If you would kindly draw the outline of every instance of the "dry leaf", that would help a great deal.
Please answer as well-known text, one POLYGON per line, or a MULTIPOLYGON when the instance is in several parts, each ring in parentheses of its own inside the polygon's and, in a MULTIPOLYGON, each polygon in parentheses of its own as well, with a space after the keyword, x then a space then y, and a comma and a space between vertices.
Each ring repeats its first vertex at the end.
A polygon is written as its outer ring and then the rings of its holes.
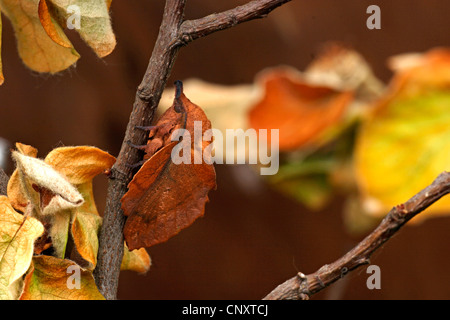
POLYGON ((66 253, 66 249, 69 238, 69 229, 71 221, 71 210, 63 210, 63 211, 55 213, 52 217, 48 232, 51 238, 52 246, 54 251, 52 255, 61 259, 65 257, 66 253))
POLYGON ((202 134, 212 126, 202 110, 187 99, 179 89, 172 107, 168 109, 158 122, 155 129, 150 132, 150 139, 147 145, 147 155, 151 156, 136 174, 128 186, 129 190, 121 200, 124 213, 128 217, 124 229, 125 240, 130 250, 154 245, 165 241, 193 223, 197 218, 203 215, 208 192, 215 187, 215 171, 212 164, 208 164, 204 161, 200 164, 194 164, 194 148, 198 148, 202 151, 212 142, 204 141, 195 146, 194 131, 194 121, 202 121, 202 134), (179 143, 175 142, 170 143, 170 137, 175 127, 185 128, 191 134, 192 142, 189 146, 191 164, 182 163, 177 165, 171 159, 172 150, 179 143))
MULTIPOLYGON (((72 46, 68 47, 62 46, 51 39, 47 34, 42 25, 38 15, 38 10, 39 0, 0 0, 0 8, 4 14, 8 17, 12 24, 16 35, 19 54, 24 63, 31 69, 38 72, 55 73, 66 69, 75 63, 78 59, 79 55, 72 46)), ((59 25, 54 24, 55 32, 63 38, 65 43, 70 44, 70 42, 63 32, 59 25)))
POLYGON ((95 147, 87 146, 78 146, 74 147, 60 147, 52 150, 45 158, 45 162, 53 167, 57 171, 66 177, 71 184, 77 185, 92 181, 94 177, 102 173, 107 169, 110 169, 115 162, 115 158, 108 153, 95 147))
POLYGON ((98 235, 101 225, 102 220, 100 216, 91 213, 75 212, 73 220, 71 230, 71 234, 73 238, 76 248, 78 252, 84 260, 88 262, 89 265, 87 269, 92 271, 95 267, 97 262, 98 244, 98 235))
MULTIPOLYGON (((43 161, 35 159, 42 167, 48 167, 66 180, 79 195, 83 199, 83 203, 75 207, 58 208, 52 212, 52 216, 47 219, 49 226, 49 234, 52 240, 56 257, 64 258, 67 254, 66 247, 70 231, 78 252, 92 270, 95 266, 98 247, 98 240, 97 235, 101 220, 95 203, 92 186, 92 181, 95 176, 111 168, 115 161, 114 157, 97 148, 88 146, 64 147, 53 149, 43 161)), ((15 203, 30 201, 38 206, 47 208, 57 196, 55 189, 48 186, 42 187, 35 182, 31 183, 33 195, 27 195, 20 186, 19 174, 17 169, 8 185, 8 195, 13 198, 15 203)), ((23 156, 28 155, 32 158, 37 155, 37 150, 33 147, 17 143, 17 148, 23 156)), ((25 209, 26 205, 20 208, 25 209)), ((33 180, 27 176, 30 181, 33 180)))
POLYGON ((10 291, 10 286, 24 274, 29 268, 33 254, 33 245, 35 240, 44 233, 44 226, 37 220, 31 217, 24 218, 24 216, 15 211, 6 196, 0 196, 0 263, 0 299, 13 299, 15 298, 10 291))
POLYGON ((40 0, 38 7, 38 15, 41 23, 48 36, 56 43, 63 47, 69 48, 73 46, 68 40, 64 33, 57 23, 52 18, 48 8, 46 0, 40 0))
MULTIPOLYGON (((48 4, 52 7, 51 14, 59 21, 69 21, 74 13, 67 9, 71 7, 79 9, 80 17, 79 29, 75 28, 82 38, 94 51, 99 57, 104 57, 111 53, 115 47, 116 43, 116 39, 112 29, 108 7, 111 4, 104 0, 92 0, 88 1, 84 0, 46 0, 48 4)), ((46 32, 52 34, 51 28, 46 32)))
MULTIPOLYGON (((109 13, 109 8, 112 0, 0 0, 0 9, 10 20, 14 29, 17 40, 19 54, 25 65, 36 72, 56 73, 66 69, 75 64, 80 57, 70 41, 64 32, 65 28, 75 29, 81 37, 95 52, 100 57, 104 57, 112 52, 116 44, 116 39, 112 29, 109 13)), ((3 82, 2 65, 0 57, 0 86, 3 82)), ((0 40, 1 38, 1 20, 0 22, 0 40)))
POLYGON ((141 274, 145 273, 149 270, 151 265, 151 261, 150 257, 144 247, 143 248, 131 251, 128 248, 125 243, 123 259, 121 265, 121 270, 125 270, 134 271, 141 274))
MULTIPOLYGON (((392 207, 408 199, 431 183, 439 173, 450 170, 450 50, 433 50, 413 62, 401 63, 397 60, 399 71, 392 81, 387 95, 379 101, 374 111, 363 124, 358 135, 355 153, 356 175, 359 187, 364 198, 365 210, 381 217, 392 207)), ((420 215, 412 221, 424 220, 432 214, 444 214, 450 212, 450 198, 444 198, 427 209, 427 213, 420 215)))
POLYGON ((351 101, 353 96, 351 92, 341 92, 325 86, 312 85, 302 80, 296 72, 290 69, 281 68, 267 71, 260 76, 260 80, 265 89, 264 97, 253 108, 249 113, 250 126, 255 129, 279 129, 279 151, 291 151, 306 146, 314 145, 323 134, 334 125, 338 125, 351 101))
MULTIPOLYGON (((15 169, 8 182, 7 189, 7 193, 13 207, 17 210, 24 212, 28 204, 29 200, 22 190, 21 183, 19 179, 19 174, 17 169, 15 169)), ((37 157, 37 149, 31 146, 19 143, 16 143, 16 149, 21 153, 28 156, 33 157, 37 157)))
POLYGON ((316 59, 315 59, 308 65, 303 74, 305 81, 311 84, 321 85, 330 87, 340 91, 353 91, 356 100, 370 101, 380 96, 384 90, 384 85, 374 74, 371 67, 360 53, 342 44, 334 43, 326 43, 316 59))
POLYGON ((13 151, 12 156, 16 163, 20 181, 27 198, 31 200, 33 206, 33 210, 37 210, 38 214, 51 214, 62 210, 71 209, 81 205, 84 201, 81 195, 73 185, 69 183, 66 179, 48 164, 41 160, 36 158, 24 155, 17 151, 13 151), (37 194, 41 195, 38 201, 35 199, 37 194), (44 203, 43 199, 47 199, 44 203), (42 196, 47 196, 46 198, 42 196))
POLYGON ((37 256, 33 258, 33 265, 26 277, 24 283, 24 290, 19 300, 104 300, 104 298, 97 289, 92 273, 81 268, 72 261, 68 260, 60 259, 49 256, 37 256))

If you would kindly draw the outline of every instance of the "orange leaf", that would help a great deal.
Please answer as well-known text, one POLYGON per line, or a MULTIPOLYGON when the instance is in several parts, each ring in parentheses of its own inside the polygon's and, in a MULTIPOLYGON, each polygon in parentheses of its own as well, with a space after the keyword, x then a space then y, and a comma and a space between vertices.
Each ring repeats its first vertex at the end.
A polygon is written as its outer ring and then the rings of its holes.
POLYGON ((38 7, 38 15, 42 26, 49 37, 56 43, 66 48, 71 48, 72 44, 68 40, 62 33, 61 28, 57 28, 51 16, 47 5, 46 0, 40 0, 38 7))
POLYGON ((255 105, 249 114, 250 127, 257 129, 279 129, 279 147, 280 151, 294 150, 304 146, 312 144, 329 128, 340 121, 353 96, 351 92, 341 92, 329 87, 309 84, 287 69, 276 69, 265 73, 261 80, 265 87, 265 94, 261 101, 255 105))
MULTIPOLYGON (((128 217, 125 225, 124 232, 125 239, 130 250, 154 245, 165 241, 193 223, 199 217, 203 215, 205 204, 208 200, 208 192, 216 187, 214 165, 203 162, 199 164, 194 164, 194 143, 191 144, 190 164, 186 163, 175 164, 171 158, 172 151, 178 142, 169 142, 174 128, 179 127, 185 128, 193 137, 194 127, 194 121, 202 121, 202 133, 211 128, 211 124, 202 110, 191 102, 179 91, 171 108, 167 110, 150 134, 150 140, 147 146, 147 154, 151 156, 136 174, 128 186, 129 190, 121 200, 124 213, 128 217), (154 153, 157 146, 163 146, 154 153)), ((212 142, 202 141, 201 151, 212 142)))

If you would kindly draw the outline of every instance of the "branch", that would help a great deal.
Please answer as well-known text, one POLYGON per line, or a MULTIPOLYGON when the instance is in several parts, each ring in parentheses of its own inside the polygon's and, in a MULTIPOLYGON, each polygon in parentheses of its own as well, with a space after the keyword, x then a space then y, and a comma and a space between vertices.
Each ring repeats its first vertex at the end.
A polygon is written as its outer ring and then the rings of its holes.
POLYGON ((111 171, 105 210, 99 238, 99 247, 97 264, 94 274, 97 286, 105 298, 109 300, 116 299, 120 269, 123 253, 123 229, 126 219, 121 208, 120 200, 127 191, 127 186, 133 176, 133 171, 129 165, 137 163, 142 159, 142 153, 130 146, 129 142, 138 145, 143 145, 146 141, 146 134, 141 130, 135 130, 136 126, 149 126, 152 122, 157 107, 180 48, 192 40, 219 30, 231 27, 239 23, 266 16, 273 9, 291 0, 256 0, 247 4, 225 12, 192 21, 183 21, 186 0, 166 0, 163 18, 156 43, 143 79, 137 90, 135 100, 119 155, 115 164, 111 171), (212 21, 213 16, 217 17, 217 21, 212 21))
POLYGON ((182 25, 180 31, 180 37, 184 44, 186 44, 194 40, 212 33, 229 28, 241 23, 260 18, 264 18, 274 9, 292 0, 255 0, 246 4, 224 12, 212 14, 201 19, 185 21, 182 25))
POLYGON ((392 208, 376 229, 364 239, 355 247, 338 260, 328 265, 322 266, 319 270, 312 274, 306 275, 299 273, 276 288, 263 299, 268 300, 306 300, 312 295, 320 291, 341 278, 346 274, 362 265, 370 263, 370 258, 373 253, 388 240, 408 221, 445 195, 450 193, 450 172, 444 172, 438 176, 432 184, 417 194, 405 203, 392 208))

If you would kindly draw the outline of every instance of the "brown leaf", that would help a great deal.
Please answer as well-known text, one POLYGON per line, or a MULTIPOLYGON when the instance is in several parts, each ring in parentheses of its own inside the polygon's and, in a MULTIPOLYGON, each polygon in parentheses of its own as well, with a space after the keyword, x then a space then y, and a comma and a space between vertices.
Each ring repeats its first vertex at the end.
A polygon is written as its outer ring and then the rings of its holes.
MULTIPOLYGON (((124 213, 128 217, 124 229, 125 240, 130 250, 154 245, 165 241, 193 223, 199 217, 203 215, 205 204, 208 200, 208 192, 216 187, 214 166, 203 161, 199 164, 194 164, 194 155, 195 141, 194 137, 190 146, 190 164, 185 163, 175 164, 171 158, 172 151, 179 142, 170 142, 174 128, 186 128, 193 138, 194 128, 194 121, 202 121, 202 133, 211 128, 211 124, 202 110, 187 99, 182 92, 178 91, 173 106, 167 110, 150 134, 150 140, 146 148, 147 153, 150 157, 136 174, 128 186, 129 190, 121 200, 124 213)), ((203 150, 212 142, 206 141, 201 141, 201 146, 197 145, 197 149, 203 150)))
POLYGON ((352 92, 339 91, 326 86, 312 85, 304 81, 292 71, 287 69, 276 69, 267 72, 260 78, 265 87, 265 94, 262 100, 253 107, 249 114, 250 127, 257 129, 279 129, 279 147, 280 151, 294 150, 309 144, 314 144, 315 140, 331 126, 339 122, 352 99, 352 92))

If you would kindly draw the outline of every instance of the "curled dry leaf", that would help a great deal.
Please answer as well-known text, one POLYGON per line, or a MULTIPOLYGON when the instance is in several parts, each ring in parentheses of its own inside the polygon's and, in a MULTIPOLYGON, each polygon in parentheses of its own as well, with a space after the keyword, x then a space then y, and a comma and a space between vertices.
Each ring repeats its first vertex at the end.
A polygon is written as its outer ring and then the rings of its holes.
POLYGON ((255 129, 279 129, 279 145, 280 151, 290 151, 315 144, 322 134, 326 133, 327 129, 339 123, 346 109, 352 100, 353 96, 352 92, 341 92, 326 86, 312 85, 302 80, 301 76, 291 69, 283 68, 270 70, 262 73, 259 80, 265 87, 264 97, 252 109, 249 113, 250 126, 255 129))
MULTIPOLYGON (((109 9, 110 1, 100 0, 39 0, 47 3, 42 5, 42 10, 39 11, 39 17, 44 28, 48 35, 57 43, 61 42, 60 36, 57 31, 55 32, 54 27, 55 23, 48 23, 46 16, 52 16, 57 21, 61 21, 61 25, 71 22, 73 24, 77 22, 72 19, 75 13, 79 13, 79 26, 75 26, 75 30, 79 33, 81 37, 94 51, 100 57, 104 57, 112 52, 116 44, 116 40, 112 28, 109 15, 109 9), (79 9, 79 12, 74 11, 79 9), (70 10, 72 8, 75 10, 70 10)), ((64 46, 64 42, 60 45, 64 46)))
MULTIPOLYGON (((55 73, 63 70, 74 64, 78 60, 79 55, 72 46, 62 46, 51 39, 42 26, 38 14, 38 10, 39 0, 0 0, 0 8, 4 14, 8 17, 12 24, 16 36, 19 54, 26 66, 33 70, 38 72, 55 73)), ((65 43, 70 43, 59 25, 53 24, 56 33, 63 38, 65 43)))
POLYGON ((78 146, 74 147, 61 147, 53 150, 45 157, 45 162, 52 166, 55 170, 64 175, 70 183, 76 186, 78 191, 83 195, 84 203, 78 209, 79 212, 90 213, 98 215, 97 208, 94 199, 92 181, 97 175, 101 174, 106 170, 112 167, 116 160, 112 155, 98 148, 90 146, 78 146))
POLYGON ((48 232, 51 239, 53 250, 52 256, 60 258, 64 258, 66 254, 66 250, 69 239, 69 229, 71 221, 71 214, 72 210, 63 210, 56 213, 51 216, 51 219, 45 219, 49 221, 46 226, 48 232))
POLYGON ((104 172, 105 169, 110 169, 115 162, 115 158, 108 153, 95 147, 87 146, 78 146, 76 147, 60 147, 53 150, 45 157, 45 162, 53 167, 57 171, 65 176, 69 182, 75 185, 79 185, 91 181, 96 176, 104 172))
MULTIPOLYGON (((26 206, 28 205, 29 200, 23 191, 19 177, 19 173, 17 169, 16 169, 11 176, 8 182, 7 189, 7 194, 12 205, 15 209, 25 213, 26 206)), ((16 143, 16 147, 19 152, 25 155, 32 157, 37 157, 37 153, 38 153, 37 149, 31 146, 20 143, 16 143)))
POLYGON ((71 234, 73 238, 76 248, 78 252, 84 260, 88 262, 88 266, 87 269, 92 270, 95 268, 97 261, 98 245, 98 235, 102 221, 101 217, 91 213, 77 212, 74 215, 73 220, 71 226, 71 234))
POLYGON ((41 23, 48 36, 56 43, 63 47, 69 48, 73 46, 72 45, 65 35, 63 31, 59 26, 56 21, 52 18, 48 8, 47 1, 45 0, 40 0, 38 6, 38 15, 41 23))
POLYGON ((144 247, 136 250, 130 251, 125 243, 124 254, 121 266, 121 270, 125 270, 134 271, 141 274, 145 273, 149 271, 151 265, 151 261, 150 257, 144 247))
MULTIPOLYGON (((88 268, 92 269, 95 267, 98 248, 98 240, 97 235, 101 220, 96 207, 92 187, 92 180, 99 174, 112 167, 115 161, 114 157, 95 147, 88 146, 70 147, 62 147, 52 150, 43 161, 34 158, 37 154, 37 149, 17 142, 18 153, 34 159, 43 167, 50 168, 64 179, 79 195, 83 199, 82 203, 75 207, 69 206, 56 208, 52 213, 51 217, 46 219, 54 250, 54 256, 64 258, 69 235, 73 238, 76 249, 81 257, 87 262, 88 268)), ((32 202, 37 206, 47 208, 57 196, 55 189, 48 185, 42 186, 35 182, 31 182, 33 195, 29 195, 24 192, 19 179, 20 167, 13 174, 8 187, 8 194, 16 203, 25 202, 32 202)), ((30 177, 25 174, 28 180, 33 181, 30 177)), ((25 210, 25 206, 18 208, 25 210)))
POLYGON ((17 151, 13 151, 12 156, 16 163, 20 181, 24 191, 24 193, 28 195, 27 199, 33 199, 31 202, 37 198, 32 194, 39 194, 40 198, 38 203, 32 203, 34 210, 38 210, 38 214, 48 214, 55 213, 59 211, 74 208, 81 205, 84 201, 84 199, 74 186, 68 182, 65 178, 48 164, 41 160, 36 158, 24 155, 17 151))
POLYGON ((29 268, 33 254, 33 245, 36 239, 44 233, 44 226, 37 220, 31 217, 25 217, 14 210, 6 196, 0 196, 0 253, 0 299, 12 299, 16 298, 10 290, 13 283, 22 277, 29 268))
MULTIPOLYGON (((172 153, 178 142, 170 142, 174 128, 185 128, 190 135, 194 138, 194 120, 202 123, 202 130, 199 134, 203 137, 203 133, 211 128, 211 124, 202 110, 186 98, 179 87, 172 107, 165 112, 151 132, 149 141, 145 148, 149 158, 136 174, 128 186, 129 190, 121 199, 123 212, 128 217, 124 229, 125 240, 130 250, 154 245, 165 241, 193 223, 199 217, 203 215, 205 204, 208 200, 208 192, 216 187, 214 166, 203 161, 199 164, 194 164, 194 148, 203 153, 204 149, 212 142, 200 140, 198 145, 193 138, 191 143, 188 147, 188 163, 175 164, 171 158, 172 153)), ((184 137, 182 144, 187 142, 184 137)))
POLYGON ((60 259, 49 256, 37 256, 33 258, 32 267, 25 277, 23 292, 20 297, 20 300, 104 300, 104 298, 98 290, 91 272, 81 268, 72 261, 64 259, 60 259))
MULTIPOLYGON (((409 198, 428 185, 440 172, 450 170, 450 56, 450 50, 436 49, 414 59, 414 64, 410 59, 406 62, 396 61, 399 71, 392 80, 387 95, 378 102, 374 111, 363 124, 358 135, 355 153, 356 176, 358 180, 358 184, 364 199, 365 210, 376 216, 383 216, 388 209, 409 198)), ((426 210, 430 214, 421 214, 412 220, 416 221, 427 218, 432 214, 444 214, 450 212, 450 199, 444 198, 426 210)))
MULTIPOLYGON (((75 64, 80 56, 64 32, 70 22, 81 37, 94 51, 100 57, 104 57, 112 52, 116 44, 115 36, 113 32, 109 15, 109 8, 112 0, 0 0, 0 9, 10 20, 14 29, 17 40, 19 54, 25 65, 36 72, 56 73, 66 69, 75 64)), ((0 59, 0 86, 3 81, 2 69, 0 59)), ((0 36, 1 34, 1 20, 0 22, 0 36)))

